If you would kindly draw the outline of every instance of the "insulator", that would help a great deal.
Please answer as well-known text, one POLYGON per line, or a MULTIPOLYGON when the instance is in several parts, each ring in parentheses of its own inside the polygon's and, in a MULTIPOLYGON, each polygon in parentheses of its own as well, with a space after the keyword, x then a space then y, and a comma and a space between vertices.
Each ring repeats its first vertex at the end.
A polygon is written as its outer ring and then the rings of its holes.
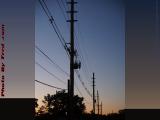
POLYGON ((81 67, 81 62, 79 62, 79 70, 81 67))
POLYGON ((67 47, 67 51, 70 53, 71 53, 70 49, 71 48, 67 47))
POLYGON ((78 62, 74 63, 74 69, 78 69, 78 63, 76 63, 78 62))
POLYGON ((77 56, 77 50, 74 50, 74 55, 77 56))
POLYGON ((75 62, 74 65, 74 69, 80 69, 81 67, 81 63, 79 62, 80 63, 75 62))

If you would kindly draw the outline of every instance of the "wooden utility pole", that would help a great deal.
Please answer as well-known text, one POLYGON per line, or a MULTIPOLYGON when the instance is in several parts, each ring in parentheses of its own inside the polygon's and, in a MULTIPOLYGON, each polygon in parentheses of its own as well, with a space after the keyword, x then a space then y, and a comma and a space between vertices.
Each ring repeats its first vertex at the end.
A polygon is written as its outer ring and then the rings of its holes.
POLYGON ((74 14, 76 11, 74 9, 74 5, 78 2, 75 2, 76 1, 72 0, 71 1, 66 3, 70 4, 70 11, 67 12, 70 13, 70 20, 67 21, 70 22, 70 47, 68 51, 69 51, 70 57, 70 80, 68 82, 68 101, 69 99, 68 106, 68 112, 67 117, 68 115, 68 120, 74 120, 74 112, 73 114, 74 110, 73 105, 74 89, 74 69, 76 69, 80 68, 80 62, 79 64, 75 61, 76 51, 75 53, 74 42, 74 23, 76 20, 74 18, 74 14))
POLYGON ((101 105, 100 109, 101 107, 101 116, 103 114, 102 111, 102 101, 100 107, 101 105))
POLYGON ((99 116, 99 109, 100 111, 99 106, 100 106, 99 103, 99 94, 97 89, 97 113, 99 116))
POLYGON ((92 77, 93 81, 93 114, 95 114, 95 76, 93 72, 93 79, 92 77))
POLYGON ((69 50, 70 54, 70 75, 69 88, 69 92, 68 90, 69 96, 69 107, 68 116, 68 120, 73 120, 73 106, 72 102, 73 104, 74 89, 74 0, 70 0, 72 1, 69 3, 71 7, 70 6, 71 10, 69 11, 70 13, 70 52, 69 50))

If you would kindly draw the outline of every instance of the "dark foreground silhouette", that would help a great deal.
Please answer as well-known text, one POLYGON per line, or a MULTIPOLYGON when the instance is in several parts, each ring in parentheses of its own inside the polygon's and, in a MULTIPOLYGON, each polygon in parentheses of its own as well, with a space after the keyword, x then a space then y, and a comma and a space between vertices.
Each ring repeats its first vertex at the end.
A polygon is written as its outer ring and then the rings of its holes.
MULTIPOLYGON (((40 106, 38 110, 36 110, 36 112, 35 116, 35 120, 67 120, 68 100, 68 94, 64 91, 60 91, 55 94, 56 95, 52 95, 48 94, 47 96, 44 96, 44 100, 43 101, 44 105, 40 106)), ((85 113, 85 108, 86 108, 84 103, 83 102, 83 98, 78 96, 79 95, 75 95, 74 98, 73 102, 74 116, 74 120, 124 120, 124 110, 120 110, 119 113, 113 113, 106 115, 95 115, 91 113, 85 113)), ((36 99, 35 102, 35 107, 36 109, 38 108, 38 104, 37 103, 38 99, 36 99)))

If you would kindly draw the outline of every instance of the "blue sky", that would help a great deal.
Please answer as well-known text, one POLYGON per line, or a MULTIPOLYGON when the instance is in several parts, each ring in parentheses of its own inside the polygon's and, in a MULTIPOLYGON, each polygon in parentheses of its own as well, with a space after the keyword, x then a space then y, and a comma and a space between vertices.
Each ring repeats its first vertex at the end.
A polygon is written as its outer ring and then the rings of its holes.
MULTIPOLYGON (((86 86, 92 93, 92 78, 92 72, 95 72, 96 82, 96 90, 99 89, 100 99, 103 103, 103 109, 104 113, 108 113, 114 111, 124 108, 125 100, 125 79, 124 75, 125 61, 125 49, 124 16, 124 6, 122 0, 79 0, 75 8, 79 12, 76 15, 76 19, 79 21, 75 23, 75 30, 76 36, 75 43, 80 49, 79 54, 84 57, 84 61, 82 61, 82 67, 79 71, 86 86)), ((65 51, 55 33, 49 23, 48 19, 45 14, 37 0, 36 9, 35 23, 36 35, 36 44, 49 56, 59 65, 66 71, 69 73, 69 60, 67 55, 65 51)), ((69 23, 66 22, 56 0, 45 0, 62 34, 68 43, 70 39, 69 28, 69 23)), ((36 61, 37 61, 51 72, 67 83, 68 78, 65 74, 60 71, 53 65, 41 54, 36 52, 36 61)), ((59 87, 66 88, 68 84, 64 84, 60 82, 41 69, 39 66, 35 65, 36 69, 36 79, 59 87)), ((41 98, 48 93, 55 93, 56 90, 36 83, 36 97, 41 98)), ((82 93, 86 100, 87 105, 87 109, 89 112, 92 108, 92 100, 90 96, 86 92, 79 81, 75 75, 75 82, 78 87, 82 93)), ((76 88, 75 89, 75 94, 79 94, 76 88)), ((60 4, 61 0, 59 0, 60 4)), ((65 0, 61 1, 65 2, 65 0)))

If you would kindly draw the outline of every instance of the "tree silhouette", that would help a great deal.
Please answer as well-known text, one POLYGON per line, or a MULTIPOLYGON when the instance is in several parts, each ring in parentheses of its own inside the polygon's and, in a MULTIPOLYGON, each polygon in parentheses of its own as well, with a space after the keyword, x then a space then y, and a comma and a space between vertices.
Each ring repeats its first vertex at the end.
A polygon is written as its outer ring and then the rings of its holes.
POLYGON ((38 106, 38 102, 37 104, 38 100, 38 99, 35 98, 35 108, 39 107, 38 106))
MULTIPOLYGON (((61 91, 59 91, 54 95, 47 94, 47 96, 44 96, 44 98, 43 103, 44 103, 46 108, 46 112, 51 115, 55 117, 53 118, 61 117, 59 116, 63 117, 66 117, 67 113, 68 101, 68 93, 67 93, 63 90, 61 91)), ((83 102, 83 98, 78 96, 79 95, 75 95, 73 99, 73 103, 74 115, 77 117, 81 116, 84 113, 85 109, 85 104, 83 102)))
MULTIPOLYGON (((65 120, 67 119, 68 101, 68 93, 67 93, 64 91, 59 91, 55 93, 57 94, 52 95, 48 94, 45 96, 43 101, 44 105, 40 106, 39 109, 38 111, 37 109, 37 115, 35 116, 35 120, 65 120)), ((79 95, 74 95, 73 101, 74 117, 75 117, 74 120, 93 120, 91 119, 98 120, 124 120, 125 118, 125 110, 121 110, 117 113, 113 113, 106 115, 93 115, 93 113, 85 113, 85 104, 83 102, 83 98, 78 96, 79 95)), ((35 106, 36 108, 38 104, 35 104, 35 106)), ((35 103, 37 103, 37 100, 35 100, 35 103)))
POLYGON ((34 102, 35 106, 35 116, 39 115, 38 114, 36 110, 38 107, 38 99, 35 98, 34 102))

